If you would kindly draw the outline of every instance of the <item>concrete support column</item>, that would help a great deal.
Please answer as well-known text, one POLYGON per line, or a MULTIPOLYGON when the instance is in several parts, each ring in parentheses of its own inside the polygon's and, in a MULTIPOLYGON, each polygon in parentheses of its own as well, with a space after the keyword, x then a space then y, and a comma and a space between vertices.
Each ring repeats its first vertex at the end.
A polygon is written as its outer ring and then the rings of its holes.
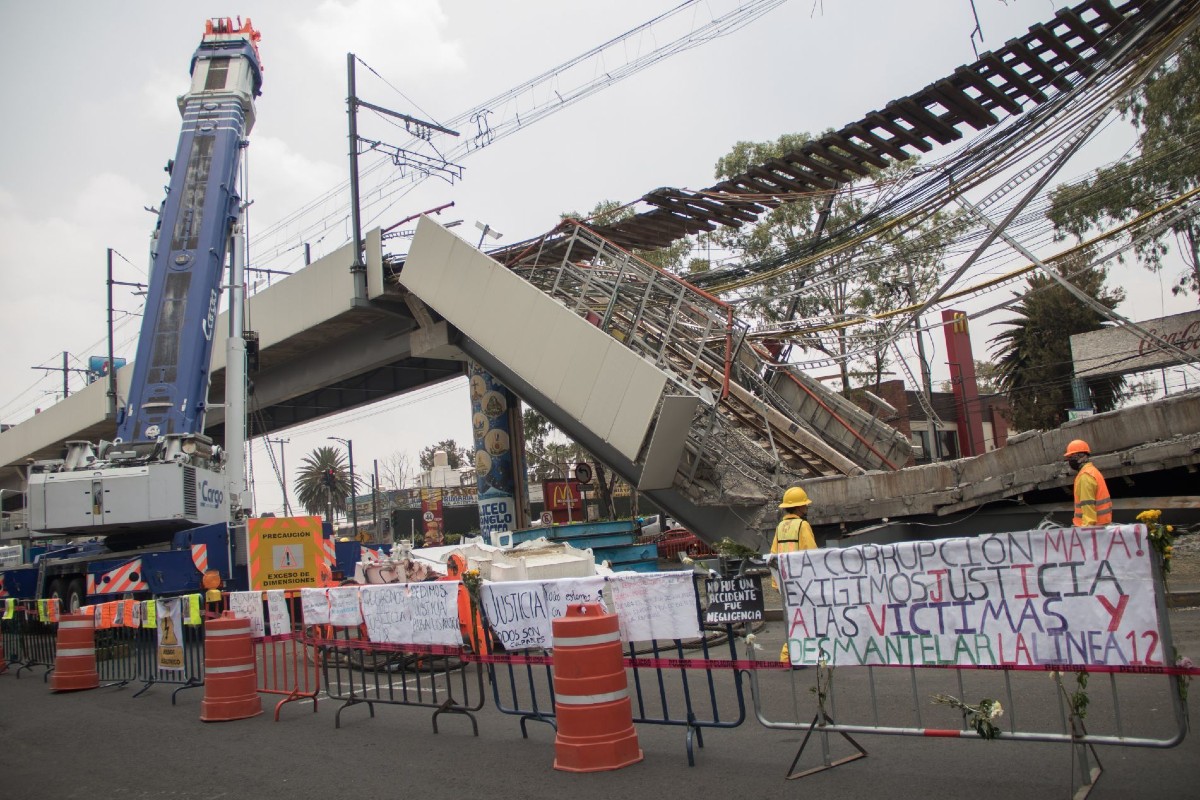
POLYGON ((511 531, 528 526, 528 504, 524 477, 522 431, 519 398, 491 375, 473 362, 468 365, 481 534, 490 542, 493 534, 511 531))

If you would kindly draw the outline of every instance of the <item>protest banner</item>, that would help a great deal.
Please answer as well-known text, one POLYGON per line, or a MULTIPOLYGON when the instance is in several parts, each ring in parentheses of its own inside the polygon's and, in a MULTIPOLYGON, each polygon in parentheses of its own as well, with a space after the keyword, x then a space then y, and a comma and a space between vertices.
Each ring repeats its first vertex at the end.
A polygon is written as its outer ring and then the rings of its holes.
POLYGON ((779 562, 789 653, 793 664, 881 665, 1043 666, 1130 669, 1161 666, 1170 655, 1163 652, 1147 530, 1141 525, 999 533, 975 537, 799 551, 780 555, 779 562))

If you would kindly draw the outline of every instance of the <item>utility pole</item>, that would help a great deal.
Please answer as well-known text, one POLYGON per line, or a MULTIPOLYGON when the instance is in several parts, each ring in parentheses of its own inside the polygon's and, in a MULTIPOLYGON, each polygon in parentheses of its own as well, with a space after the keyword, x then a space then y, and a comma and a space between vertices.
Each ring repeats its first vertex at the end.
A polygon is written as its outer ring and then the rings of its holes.
POLYGON ((66 351, 62 351, 62 366, 56 367, 36 366, 31 368, 47 371, 63 372, 63 394, 64 400, 69 394, 69 374, 73 372, 86 374, 90 371, 88 369, 68 367, 68 361, 70 354, 66 351))
POLYGON ((290 439, 282 439, 284 438, 272 439, 266 436, 265 441, 268 445, 268 447, 272 444, 279 444, 280 460, 280 476, 281 488, 283 493, 284 509, 285 516, 291 516, 290 504, 288 496, 286 466, 284 445, 290 443, 290 439))
POLYGON ((140 290, 147 288, 140 283, 117 281, 113 279, 113 259, 114 249, 110 247, 107 251, 107 308, 108 368, 107 410, 108 416, 115 420, 118 409, 118 386, 116 373, 114 349, 114 308, 113 287, 117 285, 134 287, 140 290))
POLYGON ((356 482, 354 465, 352 440, 336 437, 327 437, 328 439, 338 441, 347 446, 348 453, 350 476, 350 505, 353 535, 356 541, 358 540, 358 524, 355 497, 356 499, 356 482))

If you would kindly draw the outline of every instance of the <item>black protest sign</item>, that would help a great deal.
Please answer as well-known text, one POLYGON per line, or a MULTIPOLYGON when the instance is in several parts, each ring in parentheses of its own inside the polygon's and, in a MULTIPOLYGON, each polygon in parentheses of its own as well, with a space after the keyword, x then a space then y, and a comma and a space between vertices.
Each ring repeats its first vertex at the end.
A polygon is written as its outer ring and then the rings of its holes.
POLYGON ((713 624, 761 621, 764 617, 764 600, 760 577, 740 577, 729 579, 708 579, 705 584, 708 601, 705 614, 705 624, 713 624))

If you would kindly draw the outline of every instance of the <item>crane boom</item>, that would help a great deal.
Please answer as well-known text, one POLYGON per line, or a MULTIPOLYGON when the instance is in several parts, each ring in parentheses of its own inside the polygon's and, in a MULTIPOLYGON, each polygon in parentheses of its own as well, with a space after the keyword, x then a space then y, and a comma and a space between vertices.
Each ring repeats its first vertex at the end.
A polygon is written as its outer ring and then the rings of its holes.
POLYGON ((154 235, 152 270, 128 402, 119 415, 117 440, 139 450, 150 450, 161 437, 174 434, 199 434, 203 432, 211 353, 227 247, 240 205, 237 182, 241 151, 254 121, 254 99, 261 93, 262 71, 257 45, 260 35, 249 21, 208 20, 205 33, 191 61, 191 89, 178 100, 183 122, 175 158, 168 166, 170 181, 154 235))

